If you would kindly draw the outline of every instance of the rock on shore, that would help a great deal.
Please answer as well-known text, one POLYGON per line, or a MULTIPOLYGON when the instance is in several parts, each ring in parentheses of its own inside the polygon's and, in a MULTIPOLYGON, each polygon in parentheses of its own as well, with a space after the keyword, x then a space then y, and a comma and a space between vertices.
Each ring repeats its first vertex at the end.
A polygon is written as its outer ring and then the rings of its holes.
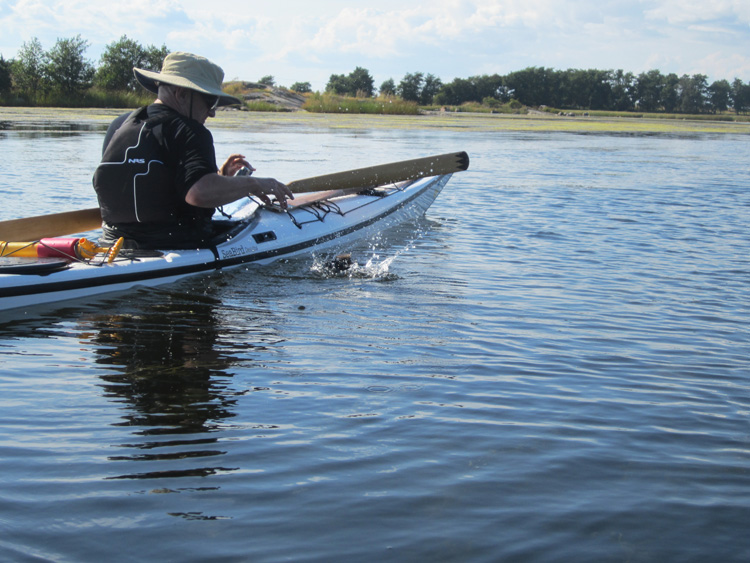
POLYGON ((290 111, 295 111, 300 110, 306 99, 302 95, 290 90, 274 87, 252 82, 234 82, 233 85, 239 84, 241 88, 240 93, 235 95, 247 102, 265 102, 290 111))

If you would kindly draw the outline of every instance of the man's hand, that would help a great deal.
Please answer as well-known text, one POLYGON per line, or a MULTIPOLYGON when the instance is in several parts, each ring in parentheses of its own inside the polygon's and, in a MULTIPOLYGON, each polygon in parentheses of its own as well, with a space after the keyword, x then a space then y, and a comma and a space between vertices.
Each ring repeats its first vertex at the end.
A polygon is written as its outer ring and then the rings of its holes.
POLYGON ((250 195, 258 197, 262 202, 268 204, 272 202, 269 196, 274 196, 281 207, 287 209, 286 199, 295 199, 292 191, 284 184, 273 178, 258 178, 251 176, 228 176, 217 174, 206 174, 195 183, 188 191, 185 198, 186 203, 198 207, 209 208, 224 205, 250 195))
POLYGON ((274 196, 283 209, 287 209, 287 199, 294 199, 294 195, 286 185, 272 178, 254 178, 248 195, 253 195, 257 197, 266 204, 271 204, 270 194, 274 196))
POLYGON ((245 158, 245 156, 240 154, 234 154, 229 156, 219 169, 219 174, 223 176, 234 176, 240 168, 247 167, 252 171, 256 171, 245 158))

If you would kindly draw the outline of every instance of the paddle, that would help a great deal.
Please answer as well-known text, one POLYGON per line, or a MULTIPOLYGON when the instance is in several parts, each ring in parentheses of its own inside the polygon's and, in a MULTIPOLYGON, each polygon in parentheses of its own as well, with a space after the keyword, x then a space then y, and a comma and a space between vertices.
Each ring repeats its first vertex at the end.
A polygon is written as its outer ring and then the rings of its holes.
POLYGON ((39 216, 9 220, 0 222, 0 241, 32 241, 83 232, 101 228, 101 217, 99 207, 39 216))
POLYGON ((291 182, 287 184, 293 193, 302 193, 327 190, 337 190, 358 187, 363 188, 381 186, 386 184, 467 170, 469 166, 469 155, 465 152, 459 152, 420 158, 325 175, 291 182))
MULTIPOLYGON (((304 193, 328 190, 343 190, 359 187, 364 188, 380 186, 397 182, 467 170, 469 166, 469 157, 466 151, 432 156, 357 169, 294 181, 287 184, 293 193, 304 193)), ((63 236, 101 228, 101 217, 98 207, 80 210, 4 221, 0 221, 0 241, 32 241, 50 237, 63 236)))

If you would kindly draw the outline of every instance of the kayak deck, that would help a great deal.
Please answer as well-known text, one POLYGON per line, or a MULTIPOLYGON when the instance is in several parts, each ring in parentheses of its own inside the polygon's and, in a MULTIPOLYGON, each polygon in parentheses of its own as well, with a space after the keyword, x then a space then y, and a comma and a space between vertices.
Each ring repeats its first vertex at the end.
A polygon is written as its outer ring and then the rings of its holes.
POLYGON ((0 311, 117 292, 140 286, 154 286, 171 283, 186 276, 253 263, 266 264, 281 258, 346 244, 371 235, 402 222, 422 216, 451 177, 447 174, 335 197, 310 201, 284 211, 275 206, 260 206, 252 200, 231 212, 226 238, 213 247, 193 250, 123 251, 111 262, 73 261, 57 270, 51 267, 38 274, 9 272, 0 267, 0 311))

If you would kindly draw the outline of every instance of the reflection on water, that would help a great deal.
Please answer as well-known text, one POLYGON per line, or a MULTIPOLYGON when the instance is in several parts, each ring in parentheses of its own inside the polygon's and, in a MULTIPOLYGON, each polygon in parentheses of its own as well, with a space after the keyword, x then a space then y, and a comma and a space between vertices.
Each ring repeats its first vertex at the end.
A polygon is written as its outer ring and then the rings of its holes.
MULTIPOLYGON (((174 460, 186 460, 179 469, 152 469, 147 465, 110 479, 144 479, 166 477, 205 476, 237 469, 222 466, 219 458, 227 452, 219 447, 219 440, 210 434, 222 429, 224 421, 235 416, 236 397, 242 393, 231 390, 231 367, 237 360, 217 346, 220 335, 214 299, 159 292, 140 303, 136 301, 130 310, 119 307, 117 313, 88 315, 80 320, 82 342, 93 347, 97 356, 95 363, 106 368, 100 376, 105 397, 111 401, 122 403, 125 409, 122 419, 112 425, 132 427, 134 436, 147 438, 115 447, 135 450, 132 454, 109 456, 110 461, 159 462, 174 460), (200 462, 205 457, 213 460, 200 462)), ((254 344, 248 343, 247 348, 252 349, 254 344)))
POLYGON ((7 137, 7 133, 11 133, 18 138, 38 139, 52 137, 67 137, 96 132, 105 132, 109 124, 96 122, 68 121, 33 120, 15 121, 4 120, 0 122, 0 138, 7 137))

